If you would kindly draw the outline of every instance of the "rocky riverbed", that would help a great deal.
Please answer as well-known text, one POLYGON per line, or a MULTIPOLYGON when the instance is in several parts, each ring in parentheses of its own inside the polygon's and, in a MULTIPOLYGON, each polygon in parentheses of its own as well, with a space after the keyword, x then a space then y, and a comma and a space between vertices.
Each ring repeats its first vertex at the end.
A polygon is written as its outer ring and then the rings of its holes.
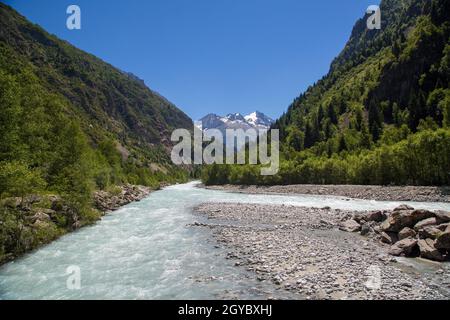
POLYGON ((411 259, 411 266, 400 262, 402 258, 396 258, 389 254, 390 245, 360 235, 339 230, 343 223, 355 216, 356 212, 340 210, 271 205, 212 203, 207 203, 195 208, 196 212, 207 217, 207 223, 197 223, 192 226, 210 228, 219 246, 227 248, 227 259, 233 259, 236 266, 251 271, 258 280, 272 283, 277 289, 291 292, 293 296, 301 296, 305 299, 450 299, 450 267, 448 263, 438 263, 425 260, 411 259))
POLYGON ((376 186, 344 185, 288 185, 266 186, 252 186, 230 185, 222 186, 207 186, 206 188, 214 190, 219 190, 253 194, 299 194, 322 195, 332 195, 358 199, 384 201, 408 201, 431 202, 450 202, 450 187, 430 187, 408 186, 395 187, 393 186, 376 186))

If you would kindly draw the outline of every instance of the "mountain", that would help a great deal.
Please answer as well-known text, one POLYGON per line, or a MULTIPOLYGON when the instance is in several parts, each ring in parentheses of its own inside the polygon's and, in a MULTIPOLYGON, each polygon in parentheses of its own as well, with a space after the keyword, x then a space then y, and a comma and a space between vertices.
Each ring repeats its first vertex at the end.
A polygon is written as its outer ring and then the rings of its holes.
POLYGON ((142 80, 132 74, 120 70, 92 55, 82 51, 31 23, 6 4, 0 3, 0 262, 33 249, 58 237, 65 233, 94 222, 100 218, 101 213, 93 208, 93 193, 100 190, 114 196, 115 201, 121 197, 130 198, 134 195, 122 186, 129 184, 138 184, 158 188, 163 183, 188 181, 189 172, 172 164, 170 157, 171 144, 170 140, 171 132, 178 127, 192 130, 193 123, 190 118, 169 101, 147 87, 142 80))
POLYGON ((273 124, 273 120, 264 114, 258 111, 256 111, 246 116, 244 116, 239 113, 229 114, 225 117, 214 114, 209 114, 204 117, 197 122, 201 123, 204 131, 211 129, 220 129, 223 133, 227 129, 240 129, 247 130, 252 128, 257 130, 262 129, 269 129, 272 124, 273 124))
MULTIPOLYGON (((280 173, 273 177, 258 177, 250 167, 227 166, 220 169, 214 168, 215 177, 221 177, 220 183, 236 183, 289 184, 293 183, 376 184, 450 185, 450 156, 450 91, 449 87, 450 75, 450 23, 448 13, 450 9, 450 0, 383 0, 380 5, 382 16, 382 30, 369 30, 366 25, 368 15, 358 20, 344 49, 332 63, 328 74, 297 97, 282 117, 276 121, 272 127, 280 130, 282 158, 280 173)), ((208 183, 218 183, 217 179, 208 175, 209 168, 205 168, 204 181, 208 183)))
MULTIPOLYGON (((150 168, 151 164, 157 164, 164 171, 172 168, 169 156, 171 131, 177 128, 192 128, 192 120, 174 105, 146 86, 143 81, 131 73, 122 71, 92 55, 84 52, 48 33, 38 26, 31 23, 8 6, 0 3, 0 69, 3 76, 14 77, 16 82, 25 75, 33 78, 40 92, 57 97, 63 105, 64 112, 70 120, 76 122, 94 150, 107 141, 113 144, 123 157, 124 162, 119 165, 134 170, 150 168)), ((140 182, 135 179, 124 179, 131 182, 140 182)))

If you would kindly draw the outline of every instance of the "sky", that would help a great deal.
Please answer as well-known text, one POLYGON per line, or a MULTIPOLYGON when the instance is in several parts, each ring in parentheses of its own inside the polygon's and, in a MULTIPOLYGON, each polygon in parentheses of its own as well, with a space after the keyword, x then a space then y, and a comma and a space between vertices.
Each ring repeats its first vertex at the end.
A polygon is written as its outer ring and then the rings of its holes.
POLYGON ((258 110, 276 119, 285 111, 293 99, 328 72, 330 64, 343 48, 357 19, 361 18, 369 5, 379 4, 380 0, 125 0, 6 0, 2 0, 33 22, 38 24, 49 32, 94 55, 122 70, 133 73, 145 81, 147 86, 163 95, 195 120, 209 113, 225 114, 239 112, 245 115, 258 110), (72 4, 78 5, 81 10, 81 30, 67 30, 67 7, 72 4))

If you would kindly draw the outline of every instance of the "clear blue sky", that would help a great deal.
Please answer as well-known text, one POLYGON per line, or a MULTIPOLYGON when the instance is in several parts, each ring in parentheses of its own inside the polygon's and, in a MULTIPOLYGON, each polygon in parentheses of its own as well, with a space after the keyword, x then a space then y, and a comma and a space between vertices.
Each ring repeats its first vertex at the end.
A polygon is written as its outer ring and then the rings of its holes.
POLYGON ((222 114, 234 112, 248 113, 259 110, 274 118, 280 116, 296 96, 328 72, 330 62, 343 48, 357 19, 363 16, 366 9, 370 4, 379 4, 380 0, 126 0, 57 0, 3 0, 29 19, 57 36, 123 70, 132 72, 144 80, 149 87, 165 96, 195 120, 211 112, 222 114), (79 5, 82 12, 82 30, 66 30, 66 7, 71 4, 79 5))

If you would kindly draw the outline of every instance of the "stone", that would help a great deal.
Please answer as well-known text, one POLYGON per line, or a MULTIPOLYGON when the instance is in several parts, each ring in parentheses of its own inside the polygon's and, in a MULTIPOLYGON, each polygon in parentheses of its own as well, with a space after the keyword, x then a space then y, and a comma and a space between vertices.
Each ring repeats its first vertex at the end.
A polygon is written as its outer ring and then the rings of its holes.
POLYGON ((380 234, 381 240, 384 243, 389 244, 393 244, 397 242, 398 240, 398 238, 396 234, 395 233, 387 232, 382 231, 380 234))
POLYGON ((414 208, 410 206, 404 204, 402 205, 401 205, 394 209, 393 211, 397 211, 410 210, 414 210, 414 208))
POLYGON ((435 239, 444 231, 442 231, 438 228, 435 226, 427 226, 419 230, 419 236, 421 239, 425 239, 429 238, 431 239, 435 239))
POLYGON ((398 236, 399 240, 401 240, 405 239, 409 237, 414 237, 416 236, 416 232, 412 229, 408 227, 404 227, 399 233, 398 236))
POLYGON ((437 221, 435 217, 433 217, 431 218, 425 219, 419 222, 414 226, 414 230, 417 231, 424 227, 429 226, 437 225, 437 221))
POLYGON ((14 198, 7 198, 4 202, 4 206, 8 207, 9 208, 15 209, 22 205, 22 199, 20 197, 16 197, 14 198))
POLYGON ((355 220, 351 219, 340 223, 339 228, 341 231, 350 232, 357 232, 361 230, 361 225, 357 222, 355 220))
POLYGON ((440 234, 437 238, 436 241, 435 246, 437 249, 446 250, 450 250, 450 226, 448 226, 445 231, 440 234))
POLYGON ((444 258, 437 248, 435 248, 435 240, 429 239, 420 239, 419 241, 418 239, 418 244, 420 252, 420 256, 423 258, 435 261, 444 261, 444 258))
POLYGON ((438 225, 439 224, 450 222, 450 212, 442 211, 436 211, 435 213, 438 225))
POLYGON ((371 231, 372 230, 369 223, 366 223, 361 226, 361 230, 360 234, 364 236, 365 235, 369 234, 371 231))
POLYGON ((407 238, 397 242, 390 248, 389 253, 390 254, 394 256, 399 256, 403 255, 408 257, 416 254, 418 248, 417 247, 417 240, 412 238, 407 238))
POLYGON ((51 219, 49 215, 43 212, 37 212, 32 218, 32 220, 36 222, 37 221, 50 221, 51 219))
POLYGON ((430 218, 435 217, 434 213, 426 210, 398 210, 391 213, 386 220, 382 223, 381 228, 383 231, 398 232, 402 229, 406 227, 410 227, 411 228, 415 226, 419 221, 430 218))
POLYGON ((355 214, 353 219, 359 223, 362 221, 370 222, 371 221, 380 222, 384 220, 385 218, 385 216, 383 212, 381 211, 375 211, 371 212, 359 212, 355 214))

